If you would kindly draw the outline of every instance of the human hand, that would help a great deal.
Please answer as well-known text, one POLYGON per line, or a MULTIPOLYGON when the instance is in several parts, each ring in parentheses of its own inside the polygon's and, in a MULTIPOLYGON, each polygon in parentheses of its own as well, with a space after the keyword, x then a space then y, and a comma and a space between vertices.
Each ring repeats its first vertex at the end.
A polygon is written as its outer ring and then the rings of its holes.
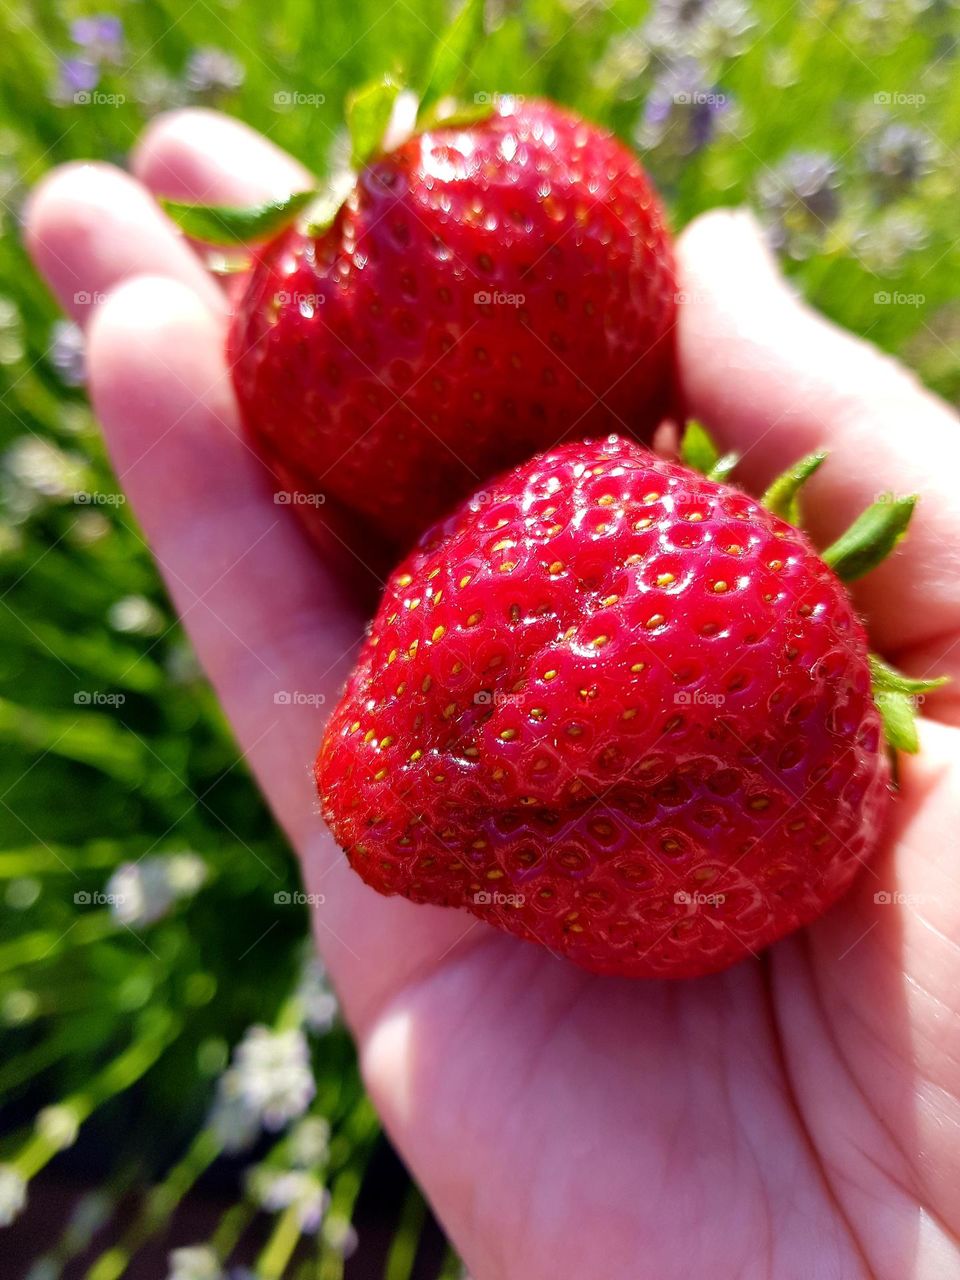
MULTIPOLYGON (((324 720, 316 706, 275 704, 278 690, 337 696, 363 632, 355 581, 374 573, 359 562, 336 574, 306 542, 289 511, 272 503, 270 477, 241 435, 223 351, 227 304, 220 288, 158 210, 149 192, 209 203, 253 203, 310 182, 297 164, 242 126, 207 112, 182 112, 154 123, 135 152, 135 180, 106 166, 70 166, 45 180, 30 205, 27 235, 32 254, 66 307, 88 321, 90 388, 115 464, 186 627, 231 720, 241 749, 302 860, 306 890, 325 899, 314 912, 315 932, 356 1038, 368 1085, 385 1123, 478 1280, 732 1277, 943 1277, 960 1271, 960 893, 951 853, 960 796, 957 694, 938 695, 921 727, 922 754, 901 762, 901 787, 887 847, 828 917, 759 958, 711 978, 677 984, 597 979, 458 913, 379 898, 353 874, 319 821, 309 768, 324 720), (71 306, 78 291, 103 299, 96 308, 71 306)), ((886 488, 923 495, 908 541, 856 590, 875 647, 914 676, 960 672, 959 436, 955 417, 891 362, 804 310, 781 282, 745 214, 714 213, 697 220, 681 237, 680 375, 686 408, 744 458, 737 476, 754 491, 801 454, 826 446, 833 455, 804 491, 811 535, 823 546, 886 488)))

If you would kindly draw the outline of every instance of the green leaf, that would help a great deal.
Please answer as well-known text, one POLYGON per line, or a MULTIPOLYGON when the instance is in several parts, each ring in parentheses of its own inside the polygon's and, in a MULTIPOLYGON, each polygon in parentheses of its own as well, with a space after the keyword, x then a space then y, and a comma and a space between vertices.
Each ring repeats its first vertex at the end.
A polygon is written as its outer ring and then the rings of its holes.
POLYGON ((800 526, 799 492, 804 484, 822 464, 828 456, 826 452, 821 451, 806 455, 776 478, 766 490, 761 500, 762 506, 794 526, 800 526))
POLYGON ((484 0, 465 0, 461 8, 438 39, 433 52, 429 68, 420 93, 420 113, 443 97, 456 94, 470 72, 472 59, 484 40, 484 0))
POLYGON ((893 749, 915 754, 919 746, 915 720, 920 699, 924 693, 949 683, 947 677, 920 679, 905 676, 875 654, 869 654, 869 660, 874 700, 880 713, 886 740, 893 749))
POLYGON ((396 99, 401 90, 401 86, 386 75, 349 94, 346 103, 346 121, 351 140, 351 163, 355 169, 360 169, 380 147, 390 119, 396 99))
POLYGON ((484 101, 465 104, 458 104, 444 111, 438 109, 440 103, 418 113, 418 126, 423 129, 448 128, 467 128, 491 116, 496 110, 495 101, 488 95, 482 95, 484 101))
POLYGON ((318 196, 314 189, 291 194, 287 198, 252 207, 210 206, 198 205, 167 199, 160 199, 162 207, 184 233, 192 238, 216 245, 238 245, 271 238, 293 220, 304 207, 318 196))
POLYGON ((890 691, 874 696, 881 718, 885 739, 892 749, 915 755, 919 748, 915 711, 909 695, 890 691))
POLYGON ((916 495, 900 498, 887 494, 862 513, 849 529, 822 553, 822 558, 842 580, 849 581, 861 577, 881 563, 890 553, 905 533, 918 499, 916 495))
POLYGON ((921 678, 908 677, 895 669, 877 655, 871 654, 869 658, 873 686, 875 690, 879 689, 913 695, 922 694, 943 686, 949 682, 949 677, 921 678))
POLYGON ((698 421, 690 419, 686 425, 680 447, 681 460, 687 466, 707 476, 720 460, 719 452, 710 435, 698 421))

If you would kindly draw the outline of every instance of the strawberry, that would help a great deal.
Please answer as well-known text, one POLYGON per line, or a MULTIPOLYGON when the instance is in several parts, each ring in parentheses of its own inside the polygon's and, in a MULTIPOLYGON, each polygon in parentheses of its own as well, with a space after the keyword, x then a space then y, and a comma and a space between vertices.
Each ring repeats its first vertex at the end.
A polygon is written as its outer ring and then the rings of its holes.
MULTIPOLYGON (((920 687, 868 656, 867 639, 841 580, 870 569, 903 531, 914 501, 878 503, 822 557, 783 514, 796 518, 796 490, 823 457, 807 459, 773 486, 762 502, 624 439, 563 444, 505 475, 425 535, 390 579, 356 669, 328 726, 315 768, 323 814, 356 871, 379 892, 460 908, 600 974, 681 977, 721 969, 812 920, 839 898, 878 845, 891 796, 882 718, 906 747, 905 694, 920 687)), ((687 456, 710 450, 701 431, 688 438, 687 456)), ((705 459, 718 475, 730 468, 713 454, 705 459)))
POLYGON ((284 488, 321 491, 356 511, 388 540, 407 546, 421 530, 492 475, 571 433, 649 432, 664 406, 671 368, 676 289, 672 253, 660 206, 636 157, 610 135, 549 103, 506 101, 486 120, 432 127, 366 164, 328 228, 311 229, 309 210, 259 250, 229 332, 229 356, 244 421, 284 488))

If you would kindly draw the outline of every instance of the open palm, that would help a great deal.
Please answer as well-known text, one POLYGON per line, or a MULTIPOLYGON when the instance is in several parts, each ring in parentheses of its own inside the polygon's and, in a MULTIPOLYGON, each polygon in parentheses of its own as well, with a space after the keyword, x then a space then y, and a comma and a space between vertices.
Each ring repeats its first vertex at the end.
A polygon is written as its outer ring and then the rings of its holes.
MULTIPOLYGON (((34 196, 27 225, 30 250, 66 307, 88 324, 91 387, 119 475, 252 770, 301 856, 318 938, 358 1042, 368 1084, 387 1126, 478 1280, 756 1278, 960 1276, 960 891, 954 861, 960 804, 960 702, 949 691, 931 701, 919 756, 904 763, 890 843, 843 902, 813 928, 715 978, 677 983, 601 980, 461 914, 379 898, 358 880, 321 826, 309 773, 324 714, 299 698, 278 706, 278 691, 337 696, 363 632, 362 582, 375 586, 375 572, 334 541, 329 564, 305 541, 288 509, 273 504, 268 474, 241 437, 222 347, 227 305, 220 288, 160 213, 149 191, 206 202, 243 203, 280 195, 309 180, 296 164, 240 125, 207 112, 185 112, 156 122, 134 156, 138 181, 106 166, 71 166, 50 176, 34 196)), ((779 280, 745 214, 712 213, 681 236, 680 375, 686 406, 744 458, 740 481, 754 488, 812 447, 828 446, 833 457, 810 484, 807 507, 813 537, 825 543, 884 489, 924 494, 909 540, 858 591, 874 646, 915 676, 960 671, 960 436, 955 418, 891 362, 802 309, 779 280)))

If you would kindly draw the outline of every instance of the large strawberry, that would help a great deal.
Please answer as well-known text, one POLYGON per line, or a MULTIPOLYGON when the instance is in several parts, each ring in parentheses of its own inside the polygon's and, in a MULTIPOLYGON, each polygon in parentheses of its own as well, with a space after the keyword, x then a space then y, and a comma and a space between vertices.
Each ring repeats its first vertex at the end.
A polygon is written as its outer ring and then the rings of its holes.
MULTIPOLYGON (((328 727, 315 769, 324 814, 356 871, 380 892, 461 908, 600 973, 683 976, 720 969, 815 918, 841 895, 878 844, 891 795, 883 719, 900 745, 911 746, 906 697, 919 687, 868 656, 866 637, 841 580, 871 568, 905 528, 913 501, 877 504, 822 558, 792 523, 798 484, 821 459, 808 459, 772 488, 763 502, 615 437, 565 445, 504 476, 424 537, 391 579, 354 675, 328 727)), ((704 436, 697 432, 687 454, 704 453, 704 436)))
POLYGON ((675 287, 672 253, 659 205, 636 157, 614 138, 550 103, 502 101, 494 115, 480 122, 438 125, 367 163, 329 226, 312 231, 310 208, 258 252, 229 334, 229 354, 245 423, 285 488, 321 491, 353 508, 390 540, 404 545, 487 478, 568 436, 617 430, 646 434, 663 408, 671 369, 675 287))

